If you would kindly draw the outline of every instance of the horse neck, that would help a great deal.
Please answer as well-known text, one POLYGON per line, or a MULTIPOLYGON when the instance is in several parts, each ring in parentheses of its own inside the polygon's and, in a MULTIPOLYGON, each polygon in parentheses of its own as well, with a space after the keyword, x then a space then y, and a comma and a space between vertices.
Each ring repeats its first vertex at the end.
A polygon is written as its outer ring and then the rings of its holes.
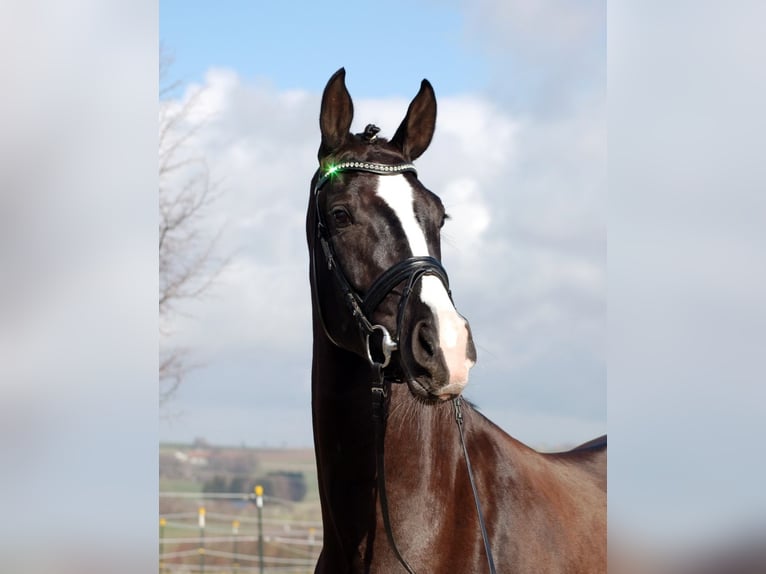
MULTIPOLYGON (((312 378, 312 406, 314 421, 314 435, 320 464, 333 463, 335 475, 375 479, 375 432, 372 413, 372 396, 371 387, 373 374, 366 360, 329 344, 319 353, 315 350, 312 378)), ((404 384, 389 385, 390 400, 387 406, 388 419, 385 428, 385 444, 386 462, 395 464, 402 460, 410 462, 397 469, 397 475, 408 474, 418 477, 431 467, 441 467, 445 463, 454 463, 460 455, 456 423, 452 403, 425 404, 415 399, 404 384)), ((419 477, 415 482, 423 482, 419 477)))
POLYGON ((391 392, 391 400, 386 428, 386 467, 391 469, 387 478, 405 498, 410 494, 420 497, 432 491, 439 494, 453 490, 451 480, 454 476, 454 470, 461 456, 457 427, 452 402, 425 404, 415 399, 405 385, 395 385, 391 392))
MULTIPOLYGON (((356 355, 335 347, 324 337, 315 337, 312 382, 312 404, 315 444, 324 530, 324 552, 334 555, 336 560, 349 563, 363 562, 369 535, 381 524, 376 503, 376 448, 372 412, 371 386, 372 374, 367 362, 356 355)), ((390 390, 385 437, 386 484, 392 517, 397 521, 397 528, 403 528, 414 500, 441 506, 439 499, 452 489, 443 482, 454 480, 454 468, 460 453, 451 404, 425 405, 414 399, 404 384, 394 384, 390 390)), ((385 537, 381 528, 377 528, 377 537, 385 537)))
POLYGON ((344 568, 337 571, 352 570, 348 566, 360 560, 359 548, 367 536, 369 522, 374 515, 374 489, 375 479, 374 442, 369 385, 363 382, 367 368, 365 363, 355 355, 334 346, 315 325, 314 352, 312 371, 312 411, 315 449, 324 532, 323 560, 331 566, 343 564, 344 568))

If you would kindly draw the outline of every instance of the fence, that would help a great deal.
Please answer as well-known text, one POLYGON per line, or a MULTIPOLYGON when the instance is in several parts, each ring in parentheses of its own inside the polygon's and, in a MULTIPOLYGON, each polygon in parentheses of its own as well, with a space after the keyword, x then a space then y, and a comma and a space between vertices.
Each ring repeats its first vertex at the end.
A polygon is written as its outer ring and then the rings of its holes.
POLYGON ((312 574, 322 545, 320 521, 298 520, 285 516, 292 502, 263 496, 263 490, 257 486, 253 494, 229 493, 191 493, 161 492, 159 497, 186 499, 197 506, 197 510, 161 513, 159 524, 159 574, 175 574, 197 572, 240 574, 250 573, 267 574, 312 574), (206 504, 226 507, 223 501, 253 503, 244 505, 235 512, 210 511, 206 504))

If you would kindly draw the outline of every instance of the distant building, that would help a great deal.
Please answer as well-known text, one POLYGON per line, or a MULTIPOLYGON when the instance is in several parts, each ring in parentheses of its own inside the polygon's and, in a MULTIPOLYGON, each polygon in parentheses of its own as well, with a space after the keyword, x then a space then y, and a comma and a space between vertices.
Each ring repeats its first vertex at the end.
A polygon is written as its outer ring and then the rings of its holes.
POLYGON ((208 466, 209 452, 202 450, 192 450, 187 453, 177 450, 173 453, 177 461, 196 466, 208 466))

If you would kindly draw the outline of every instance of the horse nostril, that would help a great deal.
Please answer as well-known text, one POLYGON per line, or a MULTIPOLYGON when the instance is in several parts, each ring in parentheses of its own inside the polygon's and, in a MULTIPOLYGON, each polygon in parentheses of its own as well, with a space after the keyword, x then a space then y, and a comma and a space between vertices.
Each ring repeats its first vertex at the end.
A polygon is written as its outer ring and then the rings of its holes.
POLYGON ((425 329, 421 329, 418 335, 418 339, 420 344, 422 348, 428 356, 432 357, 435 355, 433 346, 431 342, 426 335, 425 329))
POLYGON ((413 341, 413 355, 417 363, 424 367, 428 368, 433 362, 438 351, 438 340, 433 328, 426 320, 418 322, 415 328, 415 335, 413 341))

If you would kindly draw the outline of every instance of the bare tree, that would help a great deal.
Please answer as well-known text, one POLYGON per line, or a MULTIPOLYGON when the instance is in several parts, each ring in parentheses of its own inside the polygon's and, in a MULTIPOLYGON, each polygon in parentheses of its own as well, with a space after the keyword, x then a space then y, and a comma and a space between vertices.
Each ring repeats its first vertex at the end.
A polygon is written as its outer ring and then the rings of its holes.
POLYGON ((198 91, 185 99, 172 99, 173 94, 179 90, 180 82, 168 80, 172 59, 161 49, 160 62, 159 173, 159 298, 160 344, 159 379, 160 404, 164 405, 177 389, 188 370, 193 367, 189 360, 189 350, 174 345, 171 340, 173 319, 180 313, 181 302, 201 298, 226 263, 215 254, 221 230, 211 232, 202 224, 211 205, 218 197, 218 192, 210 180, 210 171, 204 158, 191 151, 189 146, 201 123, 191 121, 202 91, 198 91))

